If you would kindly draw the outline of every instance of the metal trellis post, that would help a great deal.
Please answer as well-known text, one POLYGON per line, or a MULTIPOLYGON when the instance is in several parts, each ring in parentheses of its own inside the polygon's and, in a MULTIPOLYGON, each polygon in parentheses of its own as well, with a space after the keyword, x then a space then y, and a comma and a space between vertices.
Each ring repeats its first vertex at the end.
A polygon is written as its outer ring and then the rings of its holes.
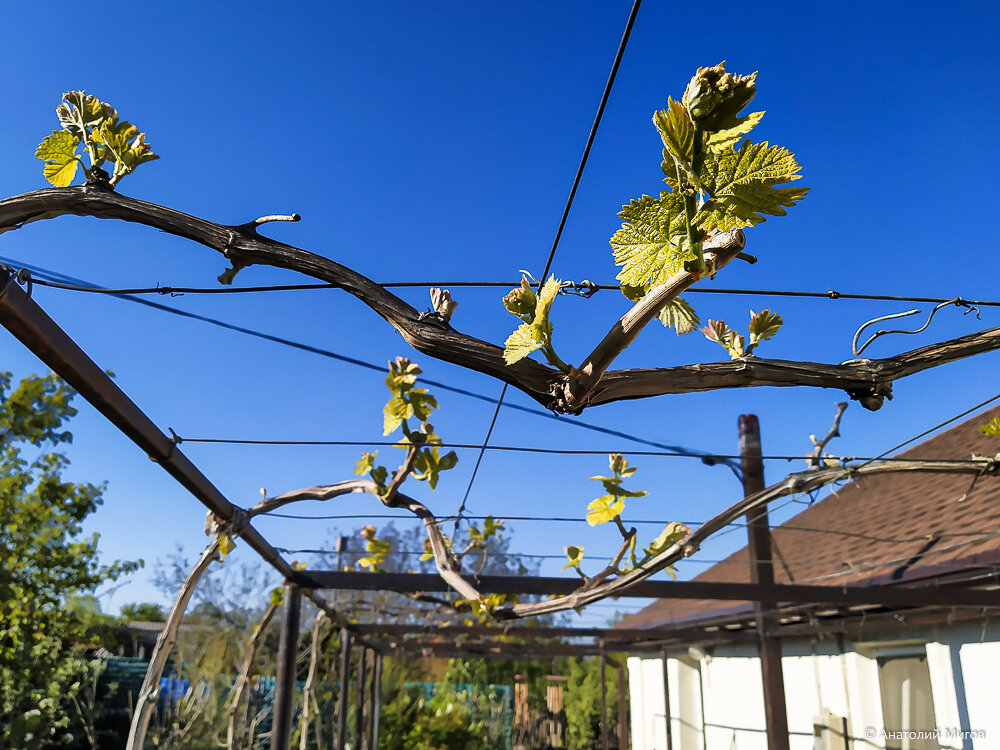
POLYGON ((271 742, 271 750, 289 750, 295 687, 297 644, 301 605, 301 589, 296 585, 286 582, 282 607, 282 619, 278 652, 275 694, 273 704, 273 720, 271 742))
MULTIPOLYGON (((783 676, 781 639, 773 635, 774 617, 759 600, 754 603, 759 657, 761 664, 768 750, 789 750, 789 738, 783 676)), ((751 581, 757 584, 774 585, 774 576, 769 521, 766 506, 747 514, 751 581)), ((742 463, 743 485, 745 497, 765 489, 759 420, 752 414, 739 416, 739 438, 742 463)))

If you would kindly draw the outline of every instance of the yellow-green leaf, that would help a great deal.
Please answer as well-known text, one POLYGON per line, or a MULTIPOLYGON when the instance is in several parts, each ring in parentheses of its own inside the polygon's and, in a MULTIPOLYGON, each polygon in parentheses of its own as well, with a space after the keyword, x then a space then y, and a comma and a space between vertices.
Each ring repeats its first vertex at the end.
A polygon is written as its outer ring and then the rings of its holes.
POLYGON ((727 149, 733 148, 740 138, 750 132, 759 122, 765 113, 761 111, 752 113, 740 119, 734 127, 710 133, 706 141, 706 148, 719 154, 727 149))
POLYGON ((592 526, 602 524, 610 521, 621 514, 625 508, 624 501, 611 495, 604 495, 592 501, 588 506, 587 523, 592 526))
POLYGON ((527 323, 523 323, 505 340, 504 360, 506 364, 510 365, 526 357, 544 346, 542 342, 538 341, 535 334, 535 325, 527 323))
POLYGON ((562 567, 563 571, 569 568, 574 568, 579 569, 583 559, 584 553, 584 549, 582 546, 570 545, 564 548, 566 554, 569 560, 569 562, 562 567))
POLYGON ((645 285, 655 286, 683 268, 684 261, 694 259, 695 255, 687 244, 683 197, 678 194, 664 191, 659 199, 648 196, 633 201, 618 214, 625 222, 609 241, 613 248, 615 264, 623 267, 616 278, 624 285, 641 287, 645 285))
POLYGON ((771 146, 766 142, 755 144, 745 141, 738 150, 717 154, 707 153, 701 174, 702 181, 711 197, 696 214, 695 222, 702 231, 737 229, 752 226, 765 221, 765 215, 782 216, 786 214, 784 208, 792 206, 808 193, 808 188, 774 186, 800 179, 800 167, 791 152, 781 146, 771 146))
POLYGON ((988 436, 996 436, 1000 437, 1000 418, 994 417, 989 422, 979 426, 978 429, 981 434, 988 436))
POLYGON ((64 187, 69 185, 75 177, 80 160, 76 154, 76 150, 80 143, 79 138, 67 131, 53 131, 50 135, 46 136, 36 149, 35 156, 45 161, 43 172, 46 179, 56 187, 64 187))
POLYGON ((364 452, 359 460, 353 473, 360 476, 366 476, 374 467, 374 459, 378 454, 377 450, 370 453, 364 452))
POLYGON ((678 522, 670 522, 665 527, 661 533, 647 546, 643 548, 649 557, 653 557, 659 554, 682 539, 689 533, 690 529, 685 525, 678 522))
POLYGON ((683 335, 696 330, 701 321, 693 307, 682 298, 677 297, 666 304, 661 310, 658 316, 663 325, 669 328, 674 328, 678 335, 683 335))
POLYGON ((751 310, 751 317, 749 325, 750 341, 750 345, 754 346, 761 341, 770 339, 776 334, 783 324, 780 314, 772 313, 768 308, 758 313, 751 310))

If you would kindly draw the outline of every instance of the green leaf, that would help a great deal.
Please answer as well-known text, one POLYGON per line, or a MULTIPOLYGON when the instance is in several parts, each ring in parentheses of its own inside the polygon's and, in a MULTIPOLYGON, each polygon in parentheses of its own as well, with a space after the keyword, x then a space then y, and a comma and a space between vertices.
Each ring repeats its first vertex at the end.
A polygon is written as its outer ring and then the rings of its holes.
POLYGON ((657 317, 667 328, 674 328, 678 335, 683 335, 696 330, 701 321, 693 307, 682 298, 677 297, 666 304, 657 317))
POLYGON ((648 196, 633 201, 618 214, 625 222, 610 240, 614 253, 614 261, 623 268, 616 277, 623 285, 638 286, 655 286, 683 268, 684 261, 694 259, 695 255, 687 244, 683 198, 679 194, 663 192, 659 199, 648 196))
POLYGON ((734 127, 714 132, 709 135, 706 141, 706 148, 720 155, 724 150, 733 148, 740 138, 750 132, 759 122, 765 113, 760 111, 739 119, 734 127))
POLYGON ((613 453, 609 455, 609 467, 615 475, 621 475, 628 467, 627 461, 621 453, 613 453))
POLYGON ((679 166, 683 176, 694 176, 692 165, 695 147, 695 129, 687 110, 682 103, 668 97, 667 109, 654 112, 653 121, 664 145, 664 160, 661 167, 666 177, 666 181, 672 188, 676 189, 677 166, 679 166))
POLYGON ((512 314, 516 315, 526 322, 530 322, 534 319, 537 300, 535 293, 528 282, 527 276, 522 274, 521 286, 510 291, 503 299, 504 307, 512 314))
POLYGON ((584 554, 584 549, 582 546, 570 545, 564 548, 566 554, 569 560, 569 562, 562 567, 562 571, 571 568, 580 569, 584 554))
POLYGON ((1000 418, 994 417, 987 423, 979 426, 978 429, 980 433, 986 436, 996 436, 1000 437, 1000 418))
POLYGON ((223 535, 220 541, 219 548, 220 556, 220 560, 224 561, 226 557, 236 546, 230 535, 223 535))
POLYGON ((654 557, 685 537, 689 533, 690 529, 685 525, 678 522, 670 522, 665 527, 661 533, 647 546, 643 548, 649 558, 654 557))
POLYGON ((384 489, 388 478, 388 470, 383 466, 376 466, 368 473, 372 479, 380 489, 384 489))
POLYGON ((387 387, 394 393, 399 395, 401 391, 407 390, 416 383, 418 375, 422 374, 422 369, 416 364, 412 362, 408 359, 400 356, 389 362, 389 373, 385 380, 387 387))
POLYGON ((383 430, 383 435, 389 435, 402 425, 404 421, 414 415, 414 409, 412 405, 400 396, 395 396, 388 401, 383 410, 384 417, 383 430))
POLYGON ((484 519, 483 538, 485 539, 498 534, 503 529, 505 521, 501 519, 495 520, 492 515, 489 515, 484 519))
POLYGON ((118 112, 110 105, 102 102, 92 95, 88 95, 85 91, 71 91, 63 94, 64 102, 59 105, 56 110, 57 116, 64 128, 80 139, 84 138, 86 134, 86 129, 94 126, 106 119, 118 120, 118 112))
POLYGON ((283 587, 279 586, 272 589, 270 593, 269 601, 271 605, 278 606, 282 604, 283 600, 283 596, 284 592, 283 587))
POLYGON ((422 422, 426 421, 429 417, 432 410, 439 408, 436 398, 428 393, 426 389, 418 389, 414 388, 409 391, 409 400, 412 410, 413 415, 422 422))
POLYGON ((750 343, 750 347, 754 347, 761 341, 770 339, 776 334, 783 324, 780 314, 772 313, 768 308, 758 313, 751 310, 751 317, 749 325, 750 343))
POLYGON ((764 214, 775 216, 787 215, 783 207, 791 207, 808 193, 808 188, 774 186, 800 179, 801 175, 797 174, 801 168, 790 151, 780 146, 771 146, 766 142, 755 144, 745 141, 739 150, 721 154, 706 153, 701 176, 702 181, 711 197, 695 215, 695 223, 702 231, 727 230, 753 226, 766 220, 764 214))
POLYGON ((364 476, 370 473, 374 467, 374 459, 379 454, 377 450, 371 453, 363 452, 360 460, 356 462, 356 467, 353 473, 359 476, 364 476))
POLYGON ((523 323, 505 340, 504 360, 507 365, 514 364, 544 346, 544 342, 537 340, 541 337, 536 337, 536 328, 533 324, 523 323))
POLYGON ((45 161, 43 172, 46 179, 53 185, 57 187, 64 187, 69 185, 75 177, 81 159, 75 154, 81 140, 70 132, 62 131, 53 131, 50 135, 46 136, 36 149, 35 156, 45 161))
POLYGON ((735 127, 739 121, 738 115, 750 102, 754 98, 756 73, 745 76, 726 73, 724 60, 717 65, 707 68, 699 67, 696 73, 687 86, 682 101, 696 124, 708 131, 717 131, 735 127))
POLYGON ((625 508, 624 501, 611 495, 604 495, 594 500, 588 504, 587 523, 592 526, 602 524, 610 521, 621 514, 625 508))

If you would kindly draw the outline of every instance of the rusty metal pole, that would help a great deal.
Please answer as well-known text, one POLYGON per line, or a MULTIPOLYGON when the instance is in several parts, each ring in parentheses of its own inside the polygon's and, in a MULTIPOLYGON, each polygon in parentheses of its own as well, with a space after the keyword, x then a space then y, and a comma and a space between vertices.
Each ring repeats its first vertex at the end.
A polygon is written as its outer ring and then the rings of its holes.
POLYGON ((347 734, 347 720, 349 696, 351 652, 351 634, 347 628, 341 628, 340 636, 341 642, 341 651, 339 669, 339 693, 338 698, 334 750, 345 750, 347 734))
POLYGON ((357 671, 356 696, 355 746, 356 750, 369 750, 365 747, 366 731, 364 718, 366 701, 366 691, 365 687, 367 675, 367 661, 368 649, 362 645, 359 655, 357 671))
POLYGON ((301 589, 296 585, 285 582, 282 606, 282 619, 277 659, 277 668, 275 694, 273 704, 273 721, 271 737, 271 750, 289 750, 293 708, 294 704, 297 648, 301 603, 301 589))
POLYGON ((665 734, 666 747, 665 750, 673 750, 672 733, 670 706, 670 694, 668 664, 668 653, 667 648, 663 648, 662 653, 663 686, 664 700, 665 734))
MULTIPOLYGON (((789 750, 789 741, 780 638, 772 634, 775 623, 774 616, 758 600, 754 605, 759 657, 761 665, 768 750, 789 750)), ((769 520, 766 506, 747 514, 751 582, 760 584, 773 585, 774 577, 769 520)), ((748 496, 765 489, 759 422, 757 416, 752 414, 739 416, 739 437, 744 494, 748 496)))

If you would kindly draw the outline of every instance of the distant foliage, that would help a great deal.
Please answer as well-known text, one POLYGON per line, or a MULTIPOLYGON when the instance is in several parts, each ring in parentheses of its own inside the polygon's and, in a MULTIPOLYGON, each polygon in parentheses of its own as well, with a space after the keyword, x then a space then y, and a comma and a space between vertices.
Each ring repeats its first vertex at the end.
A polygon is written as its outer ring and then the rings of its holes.
POLYGON ((73 702, 91 672, 78 646, 95 640, 87 628, 85 607, 67 608, 67 600, 89 591, 138 567, 137 563, 100 564, 96 535, 82 535, 83 523, 102 501, 103 486, 62 481, 62 473, 69 464, 66 457, 50 448, 73 440, 63 423, 77 412, 70 404, 74 392, 55 376, 26 378, 12 390, 10 373, 0 373, 0 626, 0 747, 47 748, 71 743, 79 731, 73 702))

